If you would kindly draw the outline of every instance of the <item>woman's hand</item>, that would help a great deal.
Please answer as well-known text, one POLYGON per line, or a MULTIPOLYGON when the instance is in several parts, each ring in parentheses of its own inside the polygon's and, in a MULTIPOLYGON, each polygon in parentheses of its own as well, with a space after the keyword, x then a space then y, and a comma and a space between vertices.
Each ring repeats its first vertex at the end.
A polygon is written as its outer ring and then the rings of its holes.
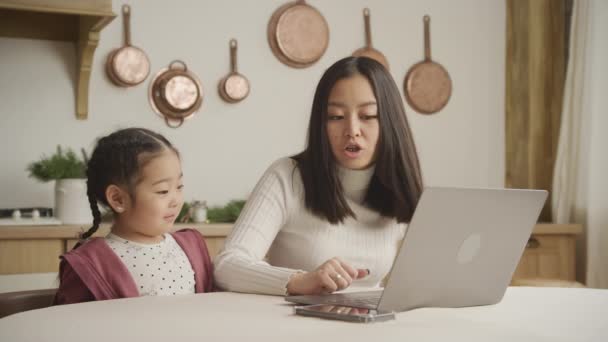
POLYGON ((344 289, 351 285, 353 280, 362 278, 368 275, 369 271, 365 269, 356 269, 335 257, 324 263, 315 270, 311 272, 303 273, 297 273, 291 277, 287 285, 287 292, 292 295, 324 294, 333 292, 344 289))

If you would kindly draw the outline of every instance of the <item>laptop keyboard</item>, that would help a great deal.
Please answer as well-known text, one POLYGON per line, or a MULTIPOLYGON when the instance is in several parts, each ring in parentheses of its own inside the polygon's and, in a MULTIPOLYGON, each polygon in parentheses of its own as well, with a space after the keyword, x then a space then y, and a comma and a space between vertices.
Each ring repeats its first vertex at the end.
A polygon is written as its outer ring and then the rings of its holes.
POLYGON ((376 309, 380 300, 382 294, 382 290, 377 291, 367 291, 361 292, 339 293, 331 294, 320 296, 292 296, 286 300, 307 304, 312 304, 319 303, 345 306, 372 309, 376 309))

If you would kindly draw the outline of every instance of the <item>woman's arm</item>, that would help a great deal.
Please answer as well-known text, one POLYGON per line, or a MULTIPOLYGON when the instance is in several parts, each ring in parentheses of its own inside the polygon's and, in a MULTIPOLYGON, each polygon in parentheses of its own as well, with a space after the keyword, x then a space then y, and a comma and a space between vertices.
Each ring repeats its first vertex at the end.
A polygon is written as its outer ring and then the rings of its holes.
POLYGON ((295 163, 290 159, 285 158, 273 163, 258 182, 247 202, 226 242, 224 249, 214 260, 215 280, 219 288, 231 291, 279 295, 285 295, 287 284, 291 276, 299 272, 299 270, 271 266, 264 259, 277 234, 286 222, 289 216, 289 208, 294 200, 293 178, 295 163))

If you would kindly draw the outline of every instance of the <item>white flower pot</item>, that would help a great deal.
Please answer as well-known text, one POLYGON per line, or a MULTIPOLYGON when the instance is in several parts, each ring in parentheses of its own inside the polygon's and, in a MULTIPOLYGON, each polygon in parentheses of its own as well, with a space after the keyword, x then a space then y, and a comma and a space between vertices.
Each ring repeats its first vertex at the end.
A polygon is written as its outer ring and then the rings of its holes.
POLYGON ((193 221, 197 223, 204 223, 207 219, 207 209, 204 207, 200 207, 196 208, 193 208, 193 221))
POLYGON ((63 223, 66 224, 90 224, 93 220, 87 194, 86 179, 62 179, 56 180, 55 189, 55 217, 63 223))

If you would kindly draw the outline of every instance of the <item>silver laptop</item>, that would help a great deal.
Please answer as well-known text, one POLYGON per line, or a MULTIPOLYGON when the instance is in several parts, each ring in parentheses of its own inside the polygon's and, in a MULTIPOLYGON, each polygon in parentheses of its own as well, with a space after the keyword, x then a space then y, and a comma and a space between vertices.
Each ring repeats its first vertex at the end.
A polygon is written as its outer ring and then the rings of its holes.
POLYGON ((504 295, 547 197, 546 190, 448 188, 444 187, 429 187, 424 190, 394 262, 384 290, 321 295, 287 296, 286 301, 302 304, 331 304, 398 312, 423 307, 459 307, 485 305, 498 303, 504 295))

